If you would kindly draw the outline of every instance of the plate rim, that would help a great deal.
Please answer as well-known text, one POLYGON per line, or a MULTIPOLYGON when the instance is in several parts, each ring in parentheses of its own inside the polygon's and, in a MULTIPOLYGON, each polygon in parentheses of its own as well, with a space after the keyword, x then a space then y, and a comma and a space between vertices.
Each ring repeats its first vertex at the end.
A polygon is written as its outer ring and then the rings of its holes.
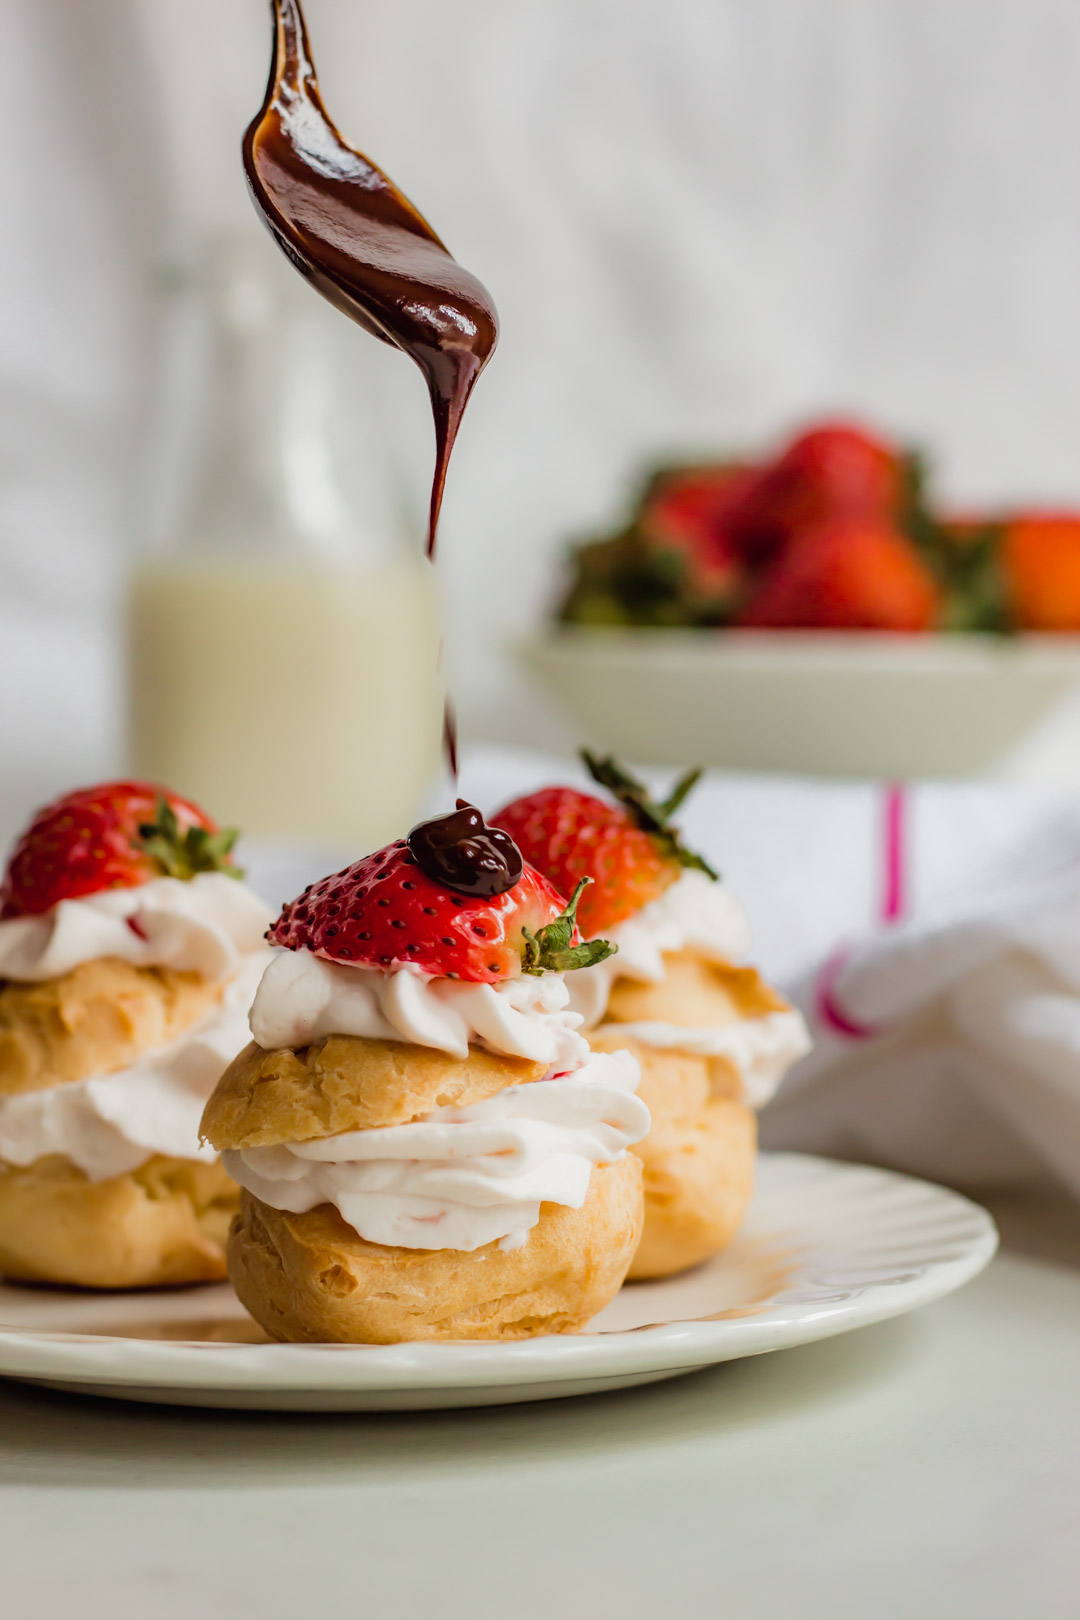
POLYGON ((591 1334, 551 1335, 508 1343, 481 1341, 379 1345, 317 1344, 310 1345, 140 1339, 118 1334, 88 1334, 0 1325, 0 1376, 96 1386, 195 1390, 289 1392, 300 1388, 342 1393, 464 1389, 510 1384, 535 1385, 666 1369, 682 1370, 812 1342, 890 1318, 942 1298, 978 1274, 998 1250, 998 1234, 991 1215, 977 1203, 956 1191, 895 1170, 801 1153, 761 1153, 764 1165, 813 1167, 841 1177, 867 1176, 898 1188, 921 1188, 945 1211, 964 1216, 972 1225, 961 1254, 930 1263, 914 1278, 866 1284, 857 1294, 805 1302, 783 1300, 783 1291, 758 1312, 735 1318, 684 1320, 591 1334), (117 1367, 116 1346, 124 1346, 124 1366, 117 1367))

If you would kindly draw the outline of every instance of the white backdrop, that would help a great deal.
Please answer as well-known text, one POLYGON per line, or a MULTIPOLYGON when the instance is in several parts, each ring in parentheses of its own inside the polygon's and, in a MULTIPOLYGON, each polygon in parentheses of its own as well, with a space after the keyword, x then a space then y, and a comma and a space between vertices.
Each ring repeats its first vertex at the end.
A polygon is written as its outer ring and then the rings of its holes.
MULTIPOLYGON (((540 734, 547 724, 503 665, 505 642, 545 610, 564 539, 611 517, 640 458, 757 442, 818 407, 858 409, 936 448, 946 489, 958 499, 1080 496, 1080 9, 1066 0, 431 0, 307 0, 327 103, 347 133, 387 169, 496 295, 503 342, 474 399, 447 490, 442 569, 462 709, 472 735, 540 734)), ((148 374, 146 269, 164 240, 248 219, 238 156, 239 133, 261 97, 269 40, 262 0, 3 0, 7 161, 0 170, 6 249, 0 260, 0 744, 4 793, 20 800, 117 762, 120 670, 112 617, 133 532, 128 494, 148 374)), ((416 433, 427 433, 418 377, 416 433)))

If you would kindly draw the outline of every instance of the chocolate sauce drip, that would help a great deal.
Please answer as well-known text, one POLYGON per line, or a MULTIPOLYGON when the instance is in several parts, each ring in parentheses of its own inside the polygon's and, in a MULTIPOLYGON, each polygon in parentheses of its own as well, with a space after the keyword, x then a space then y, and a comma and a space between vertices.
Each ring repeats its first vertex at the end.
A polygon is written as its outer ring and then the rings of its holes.
POLYGON ((523 871, 523 857, 510 836, 499 828, 487 827, 480 812, 465 800, 458 798, 456 810, 417 825, 407 837, 408 847, 425 875, 455 892, 476 898, 490 898, 508 891, 519 881, 523 871))
POLYGON ((480 282, 457 263, 425 220, 377 166, 345 143, 323 107, 299 0, 270 0, 274 21, 274 55, 264 104, 242 141, 245 170, 255 204, 283 252, 322 295, 366 330, 410 356, 424 375, 431 399, 436 439, 436 462, 429 510, 428 555, 432 557, 447 465, 467 400, 498 339, 497 315, 489 294, 480 282))
POLYGON ((458 740, 456 714, 451 698, 447 696, 444 701, 443 726, 443 751, 452 782, 456 788, 459 773, 458 760, 458 740))

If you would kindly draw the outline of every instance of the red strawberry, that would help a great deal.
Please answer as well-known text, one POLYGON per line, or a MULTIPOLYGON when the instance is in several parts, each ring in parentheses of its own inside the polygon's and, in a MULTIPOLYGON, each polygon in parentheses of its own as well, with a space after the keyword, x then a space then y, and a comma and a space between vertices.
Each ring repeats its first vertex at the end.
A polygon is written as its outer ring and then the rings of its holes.
POLYGON ((743 627, 907 631, 924 631, 933 626, 940 596, 935 580, 905 536, 887 523, 851 519, 835 521, 798 535, 783 556, 766 572, 760 587, 736 621, 743 627))
POLYGON ((681 780, 663 805, 652 805, 643 786, 620 769, 613 760, 598 760, 586 752, 582 754, 593 778, 614 792, 620 802, 616 806, 569 787, 550 787, 512 802, 493 818, 494 824, 506 830, 529 860, 561 889, 572 890, 584 877, 594 880, 579 902, 578 917, 582 932, 589 938, 616 926, 662 893, 675 880, 684 866, 695 866, 716 877, 704 860, 681 847, 676 833, 666 824, 701 774, 695 770, 681 780))
POLYGON ((898 512, 905 494, 904 460, 894 447, 854 424, 838 421, 821 423, 801 434, 776 459, 762 466, 740 489, 728 509, 729 530, 747 556, 764 560, 778 553, 796 530, 839 517, 878 519, 898 512))
POLYGON ((432 976, 491 984, 520 975, 587 966, 611 953, 611 947, 581 944, 575 921, 576 893, 568 906, 552 884, 526 863, 507 834, 486 827, 476 809, 459 800, 457 811, 415 827, 407 840, 400 840, 310 887, 286 907, 267 935, 271 942, 290 949, 306 949, 330 960, 385 970, 411 965, 432 976))
POLYGON ((1059 632, 1080 631, 1080 516, 1074 513, 1032 512, 1015 515, 1005 524, 1001 560, 1007 602, 1013 623, 1023 629, 1059 632))
POLYGON ((652 549, 676 553, 682 562, 682 589, 696 598, 709 598, 720 604, 733 598, 741 587, 744 569, 742 556, 731 532, 728 513, 754 475, 742 467, 721 465, 674 469, 657 474, 645 496, 635 519, 637 531, 652 549))
POLYGON ((160 875, 191 879, 199 871, 221 870, 239 878, 242 874, 229 857, 237 835, 235 828, 220 831, 198 806, 154 785, 140 782, 112 782, 70 793, 39 811, 16 846, 0 889, 0 919, 41 913, 62 902, 113 888, 131 888, 160 875))

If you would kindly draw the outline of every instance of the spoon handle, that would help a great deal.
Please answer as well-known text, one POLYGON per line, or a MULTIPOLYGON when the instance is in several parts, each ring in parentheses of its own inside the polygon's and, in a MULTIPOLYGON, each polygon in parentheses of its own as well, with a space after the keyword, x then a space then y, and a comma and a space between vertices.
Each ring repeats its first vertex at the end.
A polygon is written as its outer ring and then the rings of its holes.
POLYGON ((272 102, 276 90, 284 86, 297 96, 309 96, 315 71, 307 36, 305 21, 298 0, 270 0, 274 23, 274 44, 266 100, 266 106, 272 102))

